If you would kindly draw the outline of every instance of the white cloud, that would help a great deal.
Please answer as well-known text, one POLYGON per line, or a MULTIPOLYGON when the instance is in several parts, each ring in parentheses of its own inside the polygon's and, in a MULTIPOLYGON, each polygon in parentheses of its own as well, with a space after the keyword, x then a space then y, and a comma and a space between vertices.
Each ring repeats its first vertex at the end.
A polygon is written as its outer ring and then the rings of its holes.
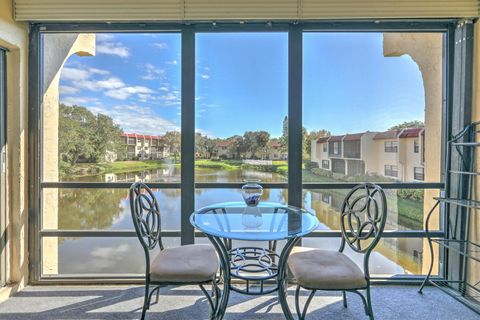
POLYGON ((92 91, 98 91, 102 89, 115 89, 120 88, 125 86, 125 83, 121 80, 120 79, 115 77, 113 77, 103 80, 85 80, 77 81, 73 84, 78 88, 85 89, 92 91))
POLYGON ((171 61, 167 61, 166 63, 170 65, 178 65, 178 61, 177 60, 173 60, 171 61))
POLYGON ((206 74, 202 74, 201 77, 203 79, 209 79, 210 77, 210 76, 206 74))
POLYGON ((62 94, 74 94, 78 92, 79 90, 80 89, 70 86, 60 86, 59 91, 62 94))
POLYGON ((144 68, 144 71, 147 73, 141 77, 142 79, 147 80, 153 80, 157 79, 164 80, 165 78, 165 70, 160 68, 158 68, 151 64, 146 64, 144 68))
POLYGON ((124 100, 130 97, 131 95, 136 94, 143 94, 154 93, 152 92, 154 91, 149 88, 142 86, 131 86, 127 87, 123 87, 106 91, 105 94, 106 95, 113 98, 121 100, 124 100))
POLYGON ((167 87, 163 86, 159 88, 159 90, 164 91, 169 91, 169 89, 167 87))
POLYGON ((142 106, 132 105, 118 105, 107 109, 100 107, 88 108, 93 112, 107 114, 114 120, 114 122, 120 125, 125 132, 133 132, 141 134, 145 134, 158 135, 163 134, 168 131, 178 131, 180 130, 179 126, 168 120, 155 114, 151 108, 142 106))
POLYGON ((68 67, 64 67, 61 74, 61 78, 68 80, 82 80, 86 79, 90 77, 90 73, 86 70, 68 67))
POLYGON ((97 102, 97 99, 93 98, 83 97, 66 97, 60 99, 60 102, 66 105, 84 105, 97 102))
POLYGON ((110 74, 109 73, 109 71, 95 68, 89 68, 88 71, 93 74, 106 75, 110 74))
POLYGON ((119 88, 125 86, 125 84, 121 79, 114 77, 112 77, 105 80, 96 81, 96 85, 100 88, 109 89, 114 89, 119 88))
POLYGON ((167 44, 163 42, 158 42, 160 43, 153 43, 154 46, 159 49, 165 49, 169 46, 167 44))
POLYGON ((115 42, 102 42, 101 44, 97 44, 96 48, 96 52, 99 53, 107 54, 112 55, 116 55, 123 58, 127 58, 130 54, 129 49, 119 42, 113 43, 115 42))
POLYGON ((101 41, 107 41, 112 40, 114 39, 114 35, 113 34, 103 33, 97 33, 96 36, 96 40, 101 41))

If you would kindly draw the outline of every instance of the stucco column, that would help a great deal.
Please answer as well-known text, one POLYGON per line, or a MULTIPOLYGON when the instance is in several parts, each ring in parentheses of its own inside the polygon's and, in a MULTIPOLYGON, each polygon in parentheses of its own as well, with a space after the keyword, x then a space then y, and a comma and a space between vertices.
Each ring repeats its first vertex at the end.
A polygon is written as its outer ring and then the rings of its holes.
MULTIPOLYGON (((43 115, 42 113, 43 129, 42 141, 43 149, 42 157, 43 171, 43 181, 59 181, 59 170, 58 166, 59 162, 58 141, 59 111, 59 82, 61 72, 65 63, 71 55, 75 54, 84 56, 95 55, 95 34, 45 34, 43 37, 44 43, 44 67, 43 72, 44 78, 43 115)), ((58 229, 58 189, 43 189, 43 229, 58 229)), ((42 260, 44 274, 58 274, 58 238, 50 237, 52 238, 44 238, 42 243, 43 255, 42 260)))
MULTIPOLYGON (((443 84, 442 74, 443 62, 443 43, 442 34, 438 33, 384 33, 384 56, 389 57, 398 57, 404 55, 409 55, 417 64, 421 73, 423 81, 425 95, 425 181, 430 182, 436 182, 440 180, 440 154, 441 136, 443 84)), ((425 190, 424 195, 424 221, 428 212, 435 202, 432 197, 438 196, 438 190, 425 190)), ((426 238, 423 245, 423 263, 422 272, 426 274, 431 259, 426 238)), ((430 229, 438 229, 439 225, 439 215, 437 209, 437 213, 433 215, 430 224, 430 229)), ((435 262, 433 273, 438 272, 438 263, 435 262)), ((438 260, 438 253, 434 258, 438 260)))

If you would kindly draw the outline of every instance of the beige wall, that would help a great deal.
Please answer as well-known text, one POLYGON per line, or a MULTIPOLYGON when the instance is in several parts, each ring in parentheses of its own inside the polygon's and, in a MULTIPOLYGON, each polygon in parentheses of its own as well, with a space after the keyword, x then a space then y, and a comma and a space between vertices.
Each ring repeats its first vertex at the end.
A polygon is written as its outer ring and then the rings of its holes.
POLYGON ((402 175, 405 181, 414 181, 414 168, 422 166, 421 160, 420 145, 419 148, 419 152, 417 153, 414 152, 414 141, 421 138, 400 138, 400 146, 401 150, 405 153, 404 158, 405 156, 405 162, 401 163, 402 175))
MULTIPOLYGON (((480 23, 475 23, 474 54, 474 67, 473 90, 473 121, 480 121, 480 23)), ((471 241, 478 243, 480 242, 480 211, 473 215, 472 223, 470 227, 471 229, 471 241)), ((471 261, 468 267, 469 273, 469 283, 474 284, 480 281, 480 262, 471 261)), ((477 178, 476 195, 476 200, 480 200, 480 179, 477 178)), ((480 171, 480 149, 477 153, 477 159, 476 170, 480 171)), ((480 140, 478 135, 476 141, 480 140)))
POLYGON ((7 268, 6 273, 7 287, 0 289, 0 301, 23 287, 28 281, 28 237, 27 218, 28 214, 27 195, 27 114, 28 108, 27 104, 28 50, 28 26, 24 23, 16 23, 12 18, 12 6, 11 1, 4 0, 0 2, 0 45, 9 49, 7 56, 7 162, 7 201, 6 205, 7 215, 7 245, 5 249, 7 256, 7 268))
POLYGON ((397 139, 384 139, 380 140, 373 140, 375 155, 372 160, 369 172, 371 173, 375 173, 380 175, 384 175, 385 171, 384 165, 398 165, 398 152, 385 152, 385 142, 390 141, 397 141, 397 139))

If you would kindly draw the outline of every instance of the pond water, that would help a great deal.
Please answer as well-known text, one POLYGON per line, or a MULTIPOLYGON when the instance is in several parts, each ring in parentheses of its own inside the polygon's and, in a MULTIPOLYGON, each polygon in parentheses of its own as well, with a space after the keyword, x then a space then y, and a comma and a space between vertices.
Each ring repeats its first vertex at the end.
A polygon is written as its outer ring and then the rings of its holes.
MULTIPOLYGON (((136 274, 144 272, 144 255, 137 238, 85 238, 59 238, 59 273, 64 275, 83 273, 93 274, 112 273, 127 273, 136 274)), ((120 189, 59 189, 59 229, 104 230, 120 230, 133 229, 129 208, 128 190, 120 189)), ((372 274, 382 275, 422 273, 422 253, 424 249, 424 239, 412 238, 408 239, 382 239, 371 257, 370 269, 372 274)), ((321 223, 318 229, 327 230, 339 230, 339 208, 347 190, 303 190, 303 206, 317 216, 321 223)), ((225 170, 196 168, 196 182, 241 182, 245 179, 259 179, 263 182, 286 182, 286 177, 275 173, 256 172, 249 170, 225 170)), ((148 182, 179 182, 179 168, 172 168, 117 174, 110 174, 78 179, 80 181, 131 182, 141 180, 148 182)), ((162 218, 162 230, 180 231, 180 189, 154 189, 155 195, 159 201, 162 218)), ((424 211, 422 202, 404 204, 405 200, 396 198, 396 190, 386 190, 389 210, 386 230, 403 230, 422 227, 418 223, 403 217, 402 211, 413 208, 424 211)), ((196 189, 195 194, 195 209, 217 202, 232 201, 243 201, 239 189, 196 189)), ((339 238, 304 238, 303 245, 326 249, 337 250, 340 243, 339 238)), ((283 203, 288 202, 288 192, 284 189, 265 189, 262 200, 283 203)), ((179 238, 164 238, 165 247, 179 245, 179 238)), ((362 259, 347 250, 347 254, 351 255, 357 263, 362 264, 362 259)), ((196 243, 206 242, 206 238, 197 238, 196 243)))

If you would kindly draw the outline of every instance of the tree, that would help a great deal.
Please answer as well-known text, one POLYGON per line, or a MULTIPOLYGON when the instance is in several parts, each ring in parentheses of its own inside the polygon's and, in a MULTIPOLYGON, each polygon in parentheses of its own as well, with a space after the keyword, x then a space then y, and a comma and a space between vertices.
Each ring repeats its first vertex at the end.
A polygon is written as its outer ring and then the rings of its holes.
POLYGON ((92 139, 95 130, 93 125, 95 122, 95 117, 87 108, 79 106, 67 106, 61 103, 59 106, 59 145, 58 143, 60 166, 71 166, 77 163, 80 158, 89 159, 93 157, 96 151, 92 139))
POLYGON ((395 125, 389 128, 388 130, 401 130, 407 128, 422 128, 424 127, 424 123, 422 121, 416 120, 412 120, 414 121, 406 121, 400 124, 395 125))
POLYGON ((169 131, 167 132, 166 132, 163 138, 165 139, 166 143, 169 148, 169 152, 174 155, 174 161, 177 162, 177 158, 180 154, 181 138, 180 132, 176 131, 169 131))
POLYGON ((105 155, 109 152, 113 152, 118 155, 126 152, 124 145, 121 138, 122 130, 119 125, 115 124, 112 118, 102 114, 98 114, 95 121, 93 130, 94 130, 93 142, 94 148, 94 152, 91 160, 94 162, 101 162, 105 160, 105 155))
POLYGON ((259 150, 261 151, 262 155, 262 159, 265 157, 268 151, 268 144, 270 140, 270 135, 268 132, 264 131, 257 131, 256 133, 255 131, 256 137, 256 143, 259 150))
POLYGON ((260 151, 263 158, 268 150, 268 143, 270 139, 270 134, 265 131, 246 131, 243 137, 246 152, 250 152, 252 158, 256 158, 258 152, 260 151))
POLYGON ((205 148, 208 155, 208 158, 212 158, 214 152, 215 152, 219 139, 214 139, 210 138, 206 137, 208 138, 205 141, 205 148))
POLYGON ((205 136, 204 136, 200 133, 197 132, 195 136, 195 152, 200 154, 200 157, 203 157, 203 155, 206 155, 205 140, 209 138, 205 136))
POLYGON ((283 126, 282 135, 279 140, 281 144, 281 151, 284 152, 288 152, 288 116, 285 116, 283 122, 283 126))
POLYGON ((243 154, 245 154, 246 150, 246 145, 245 145, 243 137, 236 135, 233 136, 227 139, 230 143, 230 144, 228 148, 229 153, 233 154, 235 159, 241 159, 243 154))
POLYGON ((244 133, 243 140, 244 140, 246 153, 250 152, 248 153, 252 154, 249 156, 253 158, 255 157, 255 153, 257 149, 257 142, 255 132, 251 131, 248 131, 244 133))
POLYGON ((61 103, 59 106, 59 145, 58 143, 60 165, 63 171, 77 163, 80 159, 84 161, 97 163, 104 161, 106 156, 109 151, 119 154, 123 148, 121 137, 122 130, 118 125, 113 122, 112 118, 102 114, 95 115, 85 107, 79 106, 67 106, 61 103))

